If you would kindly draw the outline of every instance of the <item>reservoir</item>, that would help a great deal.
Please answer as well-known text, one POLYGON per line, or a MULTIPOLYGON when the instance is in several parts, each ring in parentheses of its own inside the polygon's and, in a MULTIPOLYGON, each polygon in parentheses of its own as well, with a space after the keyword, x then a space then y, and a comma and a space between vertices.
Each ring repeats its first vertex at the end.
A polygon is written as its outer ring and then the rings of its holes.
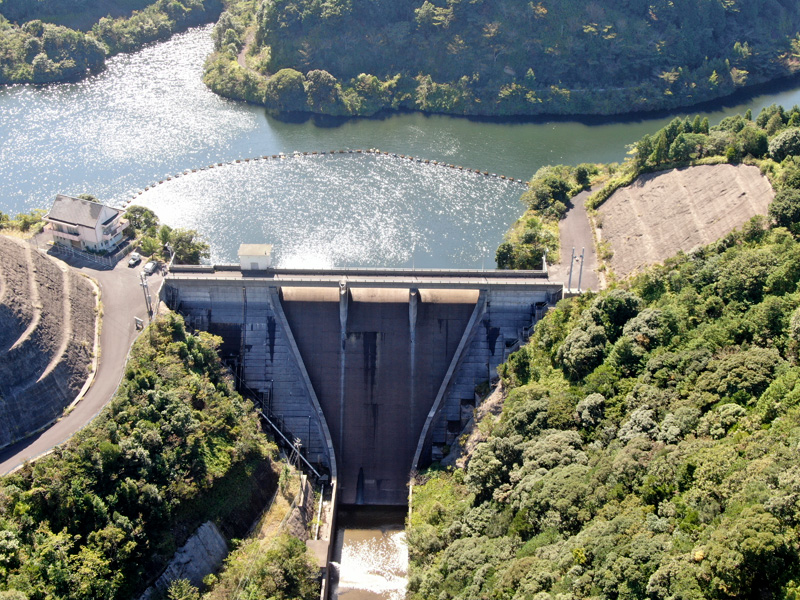
MULTIPOLYGON (((492 266, 494 250, 511 222, 521 213, 520 186, 483 183, 406 163, 380 164, 376 171, 364 161, 305 161, 276 174, 271 166, 239 170, 233 178, 223 169, 182 180, 172 211, 168 188, 149 198, 137 193, 167 177, 214 163, 282 153, 378 148, 391 153, 411 155, 526 180, 543 164, 621 161, 628 145, 663 125, 672 117, 592 124, 560 120, 525 123, 501 123, 404 113, 382 119, 356 119, 323 128, 310 121, 289 124, 267 117, 263 109, 219 98, 206 89, 201 80, 203 61, 211 50, 210 27, 195 29, 134 53, 110 59, 107 70, 81 82, 40 87, 16 86, 0 90, 0 210, 9 213, 49 206, 57 193, 89 193, 118 206, 131 199, 155 206, 166 224, 198 228, 211 241, 215 260, 232 260, 229 239, 261 241, 284 222, 282 261, 310 260, 315 266, 340 265, 471 267, 492 266), (257 185, 264 192, 254 210, 230 209, 257 185), (339 195, 340 182, 358 176, 358 185, 339 195), (318 249, 334 244, 342 251, 326 254, 318 249), (237 181, 238 189, 228 195, 230 181, 237 181), (338 228, 339 234, 320 235, 338 228)), ((788 107, 800 101, 800 91, 790 91, 755 97, 745 104, 704 113, 714 124, 727 115, 778 103, 788 107)))

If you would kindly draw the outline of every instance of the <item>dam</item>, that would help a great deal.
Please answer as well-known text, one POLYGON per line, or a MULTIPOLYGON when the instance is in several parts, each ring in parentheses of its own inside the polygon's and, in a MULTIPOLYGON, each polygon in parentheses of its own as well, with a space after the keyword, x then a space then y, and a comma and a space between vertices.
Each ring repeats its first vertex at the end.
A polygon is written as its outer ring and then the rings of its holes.
POLYGON ((476 386, 495 377, 496 369, 528 336, 533 325, 563 294, 563 284, 549 281, 546 271, 496 271, 384 269, 292 270, 241 265, 174 266, 162 287, 162 301, 185 317, 188 325, 222 337, 221 353, 256 400, 299 444, 304 457, 336 481, 339 504, 406 505, 410 473, 439 459, 456 440, 476 406, 476 386))

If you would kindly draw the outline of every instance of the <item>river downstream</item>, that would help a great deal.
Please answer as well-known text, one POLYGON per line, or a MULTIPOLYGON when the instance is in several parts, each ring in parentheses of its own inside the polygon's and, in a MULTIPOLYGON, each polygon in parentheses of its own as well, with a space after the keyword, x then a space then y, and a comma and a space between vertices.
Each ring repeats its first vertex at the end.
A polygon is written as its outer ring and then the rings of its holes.
MULTIPOLYGON (((625 146, 663 125, 670 118, 592 125, 563 121, 532 123, 490 123, 450 117, 404 114, 382 119, 357 119, 332 127, 317 127, 313 122, 285 123, 267 117, 263 109, 219 98, 206 89, 201 80, 203 60, 211 50, 210 26, 189 31, 130 55, 121 55, 109 60, 108 69, 82 82, 41 87, 17 86, 0 90, 0 210, 11 213, 50 205, 56 193, 93 193, 106 202, 121 205, 155 182, 188 169, 197 169, 214 163, 284 152, 372 148, 475 168, 526 180, 543 164, 613 161, 624 159, 625 146)), ((517 193, 487 186, 485 191, 461 190, 453 178, 436 193, 436 184, 428 181, 430 214, 449 213, 449 218, 432 220, 423 214, 394 221, 392 239, 382 239, 380 229, 352 233, 347 251, 319 259, 347 264, 405 266, 428 257, 429 264, 441 267, 476 266, 492 262, 493 252, 510 223, 523 211, 517 193), (431 242, 435 237, 465 246, 440 253, 431 242), (428 250, 418 253, 401 247, 410 245, 428 250), (399 251, 374 250, 395 244, 399 251)), ((360 219, 366 206, 387 190, 396 190, 390 201, 418 204, 414 192, 420 188, 419 173, 411 165, 383 171, 373 185, 361 180, 360 191, 330 198, 315 187, 322 177, 286 177, 280 182, 260 173, 267 195, 288 197, 310 188, 327 208, 324 228, 334 228, 340 218, 360 219)), ((197 226, 210 240, 217 258, 230 259, 230 241, 227 250, 219 241, 245 223, 220 208, 219 196, 211 192, 224 183, 199 177, 181 193, 199 200, 182 204, 181 211, 163 209, 163 220, 173 226, 197 226)), ((291 232, 298 244, 283 253, 288 257, 317 256, 319 245, 338 242, 313 234, 320 229, 319 212, 307 210, 300 204, 285 201, 270 217, 292 223, 291 232), (309 246, 297 248, 309 231, 309 246)), ((790 106, 800 101, 800 92, 792 91, 755 98, 747 104, 705 114, 714 122, 752 106, 753 112, 774 102, 790 106)), ((247 213, 247 223, 265 218, 264 213, 247 213)), ((264 237, 263 228, 255 228, 247 237, 264 237)), ((251 185, 250 174, 242 170, 243 186, 251 185)))

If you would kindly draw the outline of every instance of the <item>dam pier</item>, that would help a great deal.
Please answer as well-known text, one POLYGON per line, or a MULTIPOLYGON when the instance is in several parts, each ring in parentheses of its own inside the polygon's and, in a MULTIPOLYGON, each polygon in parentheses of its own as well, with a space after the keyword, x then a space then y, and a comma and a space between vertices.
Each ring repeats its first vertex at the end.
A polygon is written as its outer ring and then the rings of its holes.
POLYGON ((236 370, 241 381, 301 444, 304 458, 329 473, 337 488, 339 504, 406 505, 410 472, 436 461, 457 438, 476 406, 475 386, 492 379, 497 367, 526 339, 536 321, 563 295, 563 284, 549 281, 546 271, 500 271, 381 269, 293 270, 268 268, 243 261, 242 265, 174 266, 162 289, 162 301, 185 317, 189 326, 222 336, 221 354, 236 370))

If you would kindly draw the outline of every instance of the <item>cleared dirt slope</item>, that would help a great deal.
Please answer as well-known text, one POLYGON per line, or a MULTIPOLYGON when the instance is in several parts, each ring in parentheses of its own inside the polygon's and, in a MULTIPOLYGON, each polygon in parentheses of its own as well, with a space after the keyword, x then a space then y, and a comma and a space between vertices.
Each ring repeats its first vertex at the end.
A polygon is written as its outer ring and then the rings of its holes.
POLYGON ((22 241, 0 236, 0 275, 4 284, 0 301, 0 448, 26 436, 56 419, 77 395, 88 377, 94 348, 97 299, 91 282, 60 263, 22 241))
POLYGON ((714 242, 758 214, 765 215, 774 193, 768 181, 755 166, 723 164, 691 167, 642 176, 631 185, 616 192, 599 208, 598 229, 599 238, 610 243, 613 255, 609 262, 610 267, 618 276, 623 277, 648 265, 661 262, 681 250, 687 252, 697 247, 714 242))

